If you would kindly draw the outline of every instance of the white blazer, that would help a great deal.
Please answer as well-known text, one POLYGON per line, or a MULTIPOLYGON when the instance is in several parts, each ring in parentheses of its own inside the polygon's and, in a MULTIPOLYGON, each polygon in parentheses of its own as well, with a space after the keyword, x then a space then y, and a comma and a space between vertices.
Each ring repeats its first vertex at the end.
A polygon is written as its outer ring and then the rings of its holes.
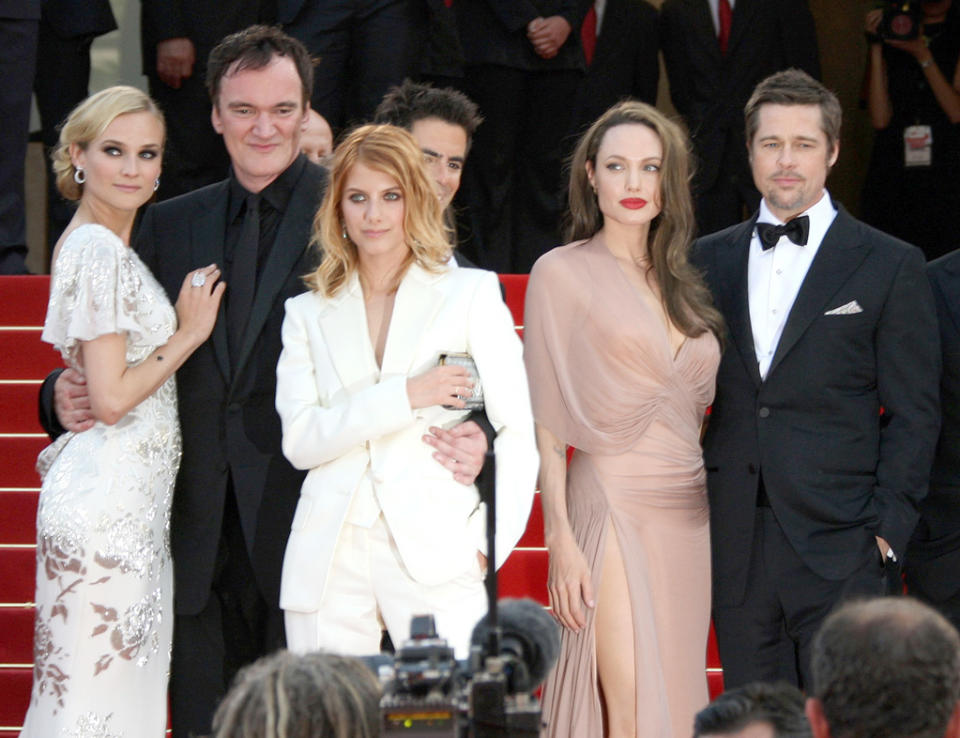
POLYGON ((494 273, 473 269, 451 268, 433 274, 413 264, 398 288, 382 362, 379 371, 369 337, 362 291, 356 274, 332 299, 311 291, 287 300, 282 332, 283 350, 279 360, 276 405, 282 422, 284 454, 296 468, 310 470, 302 487, 283 563, 280 604, 284 610, 311 612, 319 608, 337 540, 358 487, 370 484, 407 568, 414 580, 430 585, 442 583, 476 567, 476 551, 486 552, 485 513, 475 486, 462 485, 432 457, 433 449, 421 439, 430 426, 453 427, 468 414, 435 406, 412 411, 406 392, 406 380, 435 366, 440 352, 470 352, 480 372, 487 415, 496 431, 497 565, 502 564, 525 529, 534 491, 539 463, 522 349, 494 273))

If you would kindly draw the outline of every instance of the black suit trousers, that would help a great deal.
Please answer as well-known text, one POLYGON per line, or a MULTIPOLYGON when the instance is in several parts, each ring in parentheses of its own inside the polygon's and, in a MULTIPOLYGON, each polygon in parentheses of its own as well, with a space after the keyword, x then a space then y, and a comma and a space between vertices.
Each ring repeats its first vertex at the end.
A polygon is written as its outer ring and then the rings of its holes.
POLYGON ((24 190, 24 172, 38 34, 38 19, 0 18, 0 274, 25 273, 26 240, 24 190))
POLYGON ((469 258, 484 268, 503 273, 528 273, 539 256, 561 243, 560 223, 564 207, 563 176, 564 137, 568 132, 572 116, 572 102, 584 73, 578 70, 530 71, 495 65, 476 65, 468 68, 464 90, 480 108, 485 120, 477 130, 464 175, 464 198, 469 208, 463 248, 469 258))
POLYGON ((879 548, 875 545, 865 553, 863 564, 846 579, 835 581, 821 578, 806 566, 788 541, 772 509, 757 506, 746 594, 743 602, 736 607, 714 606, 713 619, 724 676, 725 689, 730 689, 755 681, 784 681, 809 690, 812 685, 810 670, 810 653, 812 640, 821 623, 837 604, 851 597, 886 595, 888 573, 882 563, 879 548))
POLYGON ((196 615, 176 615, 169 690, 174 738, 186 738, 210 734, 213 714, 241 668, 285 645, 282 609, 268 604, 259 591, 244 539, 234 491, 231 483, 228 488, 211 595, 205 608, 196 615))
POLYGON ((296 17, 283 28, 286 32, 303 42, 312 55, 319 58, 314 75, 313 106, 337 132, 349 124, 369 120, 389 87, 400 84, 404 78, 417 76, 427 20, 423 0, 322 0, 305 3, 296 17))

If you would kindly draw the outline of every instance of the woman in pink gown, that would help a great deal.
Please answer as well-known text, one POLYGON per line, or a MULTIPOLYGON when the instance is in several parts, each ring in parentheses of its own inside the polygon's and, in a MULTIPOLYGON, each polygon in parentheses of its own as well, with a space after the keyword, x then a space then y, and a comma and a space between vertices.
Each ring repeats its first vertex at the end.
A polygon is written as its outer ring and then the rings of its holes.
POLYGON ((526 300, 525 352, 541 459, 540 486, 550 564, 548 588, 554 615, 564 627, 560 660, 544 687, 544 713, 550 737, 682 738, 691 734, 694 714, 709 701, 704 668, 710 605, 710 555, 707 500, 699 434, 705 410, 713 398, 722 323, 701 280, 686 259, 693 232, 687 140, 680 128, 651 107, 626 101, 608 110, 586 133, 576 148, 570 178, 570 243, 544 254, 532 269, 526 300), (567 469, 567 447, 577 449, 567 469))

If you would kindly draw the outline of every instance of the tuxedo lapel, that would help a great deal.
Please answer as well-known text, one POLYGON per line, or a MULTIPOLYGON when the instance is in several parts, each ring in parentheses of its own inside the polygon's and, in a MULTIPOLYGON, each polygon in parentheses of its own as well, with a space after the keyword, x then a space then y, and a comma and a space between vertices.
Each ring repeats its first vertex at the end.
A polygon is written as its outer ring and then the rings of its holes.
POLYGON ((748 273, 748 264, 751 238, 756 219, 756 213, 753 218, 739 226, 732 234, 731 238, 725 245, 730 251, 717 259, 720 279, 723 291, 723 312, 727 321, 727 326, 732 343, 736 346, 748 374, 757 386, 761 382, 752 333, 752 327, 749 310, 748 273))
POLYGON ((430 325, 443 303, 443 293, 433 285, 442 275, 427 272, 415 264, 409 268, 398 289, 382 363, 382 375, 402 375, 409 374, 422 338, 430 330, 430 325))
POLYGON ((859 238, 854 219, 839 205, 837 215, 826 234, 801 286, 787 320, 768 372, 768 379, 814 320, 825 312, 831 298, 859 266, 869 252, 868 245, 859 238))
MULTIPOLYGON (((215 262, 222 270, 224 263, 224 250, 226 215, 228 199, 227 181, 223 181, 211 194, 208 208, 206 202, 197 217, 192 220, 190 243, 192 262, 196 267, 205 266, 215 262)), ((221 301, 217 319, 211 335, 216 361, 226 383, 230 382, 231 373, 227 337, 225 301, 221 301)))
POLYGON ((291 197, 276 234, 274 242, 257 283, 254 299, 236 366, 238 376, 246 363, 280 291, 309 245, 312 223, 311 212, 317 205, 316 193, 311 187, 300 186, 307 172, 306 168, 291 193, 291 197))

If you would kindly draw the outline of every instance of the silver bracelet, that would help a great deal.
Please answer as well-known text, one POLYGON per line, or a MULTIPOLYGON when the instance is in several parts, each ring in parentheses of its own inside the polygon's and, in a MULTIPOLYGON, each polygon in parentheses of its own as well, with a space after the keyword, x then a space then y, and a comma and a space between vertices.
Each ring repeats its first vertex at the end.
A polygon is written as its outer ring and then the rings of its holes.
POLYGON ((920 68, 925 70, 926 69, 933 63, 933 61, 932 57, 924 60, 925 61, 920 62, 920 68))

